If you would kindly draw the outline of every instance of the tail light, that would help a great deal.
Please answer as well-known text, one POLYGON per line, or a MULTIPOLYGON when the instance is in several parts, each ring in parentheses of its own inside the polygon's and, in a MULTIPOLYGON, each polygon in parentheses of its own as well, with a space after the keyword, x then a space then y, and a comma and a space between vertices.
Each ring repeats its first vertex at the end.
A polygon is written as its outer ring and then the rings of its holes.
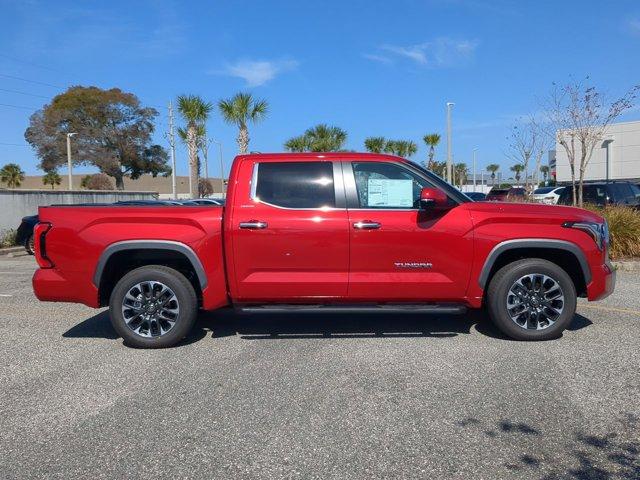
POLYGON ((51 268, 54 266, 50 259, 47 257, 46 250, 46 235, 53 226, 49 223, 44 222, 40 223, 37 223, 34 228, 34 251, 37 263, 42 268, 51 268))

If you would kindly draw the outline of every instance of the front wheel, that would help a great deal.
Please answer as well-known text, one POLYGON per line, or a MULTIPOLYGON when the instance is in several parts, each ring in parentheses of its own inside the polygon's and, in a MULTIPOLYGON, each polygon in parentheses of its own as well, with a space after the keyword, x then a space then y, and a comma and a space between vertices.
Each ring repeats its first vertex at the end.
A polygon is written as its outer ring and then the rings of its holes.
POLYGON ((571 322, 576 312, 576 293, 574 284, 566 271, 552 262, 542 259, 533 258, 520 260, 504 266, 494 275, 487 291, 487 306, 491 320, 505 335, 518 340, 544 340, 559 337, 571 322))
POLYGON ((113 327, 123 338, 126 344, 144 348, 159 348, 174 346, 189 333, 196 319, 198 308, 197 297, 192 285, 180 272, 164 266, 152 265, 138 268, 129 272, 121 278, 113 290, 109 302, 110 317, 113 327))

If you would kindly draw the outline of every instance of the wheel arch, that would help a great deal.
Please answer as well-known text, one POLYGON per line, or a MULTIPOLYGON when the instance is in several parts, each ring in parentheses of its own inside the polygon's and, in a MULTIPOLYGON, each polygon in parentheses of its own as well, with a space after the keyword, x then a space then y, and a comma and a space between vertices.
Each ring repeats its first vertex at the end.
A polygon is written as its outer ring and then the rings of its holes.
POLYGON ((104 306, 107 302, 112 290, 119 279, 129 271, 141 266, 157 264, 174 268, 187 276, 201 300, 202 291, 206 288, 208 282, 205 270, 197 254, 188 246, 182 243, 174 241, 150 240, 130 240, 111 244, 103 251, 97 263, 93 278, 93 282, 99 293, 99 305, 104 306))
POLYGON ((561 267, 570 275, 579 295, 586 295, 586 287, 591 281, 591 271, 584 252, 575 244, 564 240, 546 239, 515 239, 501 242, 492 249, 484 263, 478 279, 479 287, 486 291, 486 288, 494 274, 505 265, 521 258, 542 258, 550 261, 561 267))

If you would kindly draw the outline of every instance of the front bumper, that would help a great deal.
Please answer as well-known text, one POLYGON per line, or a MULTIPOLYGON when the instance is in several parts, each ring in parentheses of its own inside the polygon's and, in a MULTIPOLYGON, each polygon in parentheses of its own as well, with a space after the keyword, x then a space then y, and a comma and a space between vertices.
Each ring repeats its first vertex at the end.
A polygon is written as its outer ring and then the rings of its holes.
POLYGON ((587 287, 587 296, 589 301, 596 301, 601 300, 609 296, 614 291, 616 282, 616 273, 613 267, 608 260, 603 264, 592 270, 592 280, 587 287))

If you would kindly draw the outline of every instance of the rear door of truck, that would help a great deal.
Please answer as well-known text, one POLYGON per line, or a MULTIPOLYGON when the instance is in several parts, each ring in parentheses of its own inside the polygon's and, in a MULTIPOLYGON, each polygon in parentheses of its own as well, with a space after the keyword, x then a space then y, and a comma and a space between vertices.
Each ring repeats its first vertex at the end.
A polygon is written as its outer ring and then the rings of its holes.
POLYGON ((281 303, 285 301, 311 303, 343 298, 347 295, 349 268, 349 225, 340 163, 321 159, 287 160, 274 157, 247 157, 238 165, 237 178, 242 179, 234 184, 233 205, 227 205, 227 214, 232 215, 229 223, 233 269, 232 296, 239 302, 281 303))

